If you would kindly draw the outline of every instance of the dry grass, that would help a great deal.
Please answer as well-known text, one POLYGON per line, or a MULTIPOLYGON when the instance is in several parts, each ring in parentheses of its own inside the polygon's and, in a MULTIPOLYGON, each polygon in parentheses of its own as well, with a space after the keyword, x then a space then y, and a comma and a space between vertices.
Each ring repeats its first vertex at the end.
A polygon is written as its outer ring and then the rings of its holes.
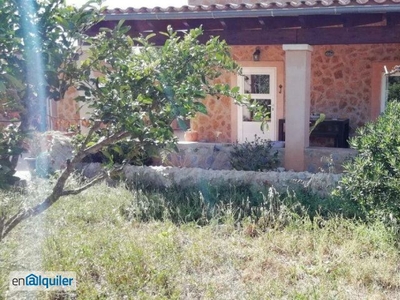
MULTIPOLYGON (((6 296, 8 272, 32 267, 25 262, 40 259, 42 270, 76 271, 78 275, 78 289, 76 294, 64 295, 58 299, 371 299, 400 299, 400 256, 394 235, 380 223, 368 225, 335 217, 328 221, 318 220, 312 222, 306 218, 294 220, 283 229, 262 231, 249 221, 238 225, 227 216, 223 223, 215 221, 209 225, 201 227, 193 223, 183 224, 179 226, 167 221, 142 222, 125 219, 120 211, 134 198, 131 193, 122 188, 115 189, 99 186, 80 195, 64 199, 45 215, 27 222, 11 235, 0 247, 0 298, 6 296), (21 256, 21 249, 32 247, 32 243, 36 243, 36 256, 28 252, 21 256), (26 229, 31 228, 27 236, 26 229), (40 224, 41 228, 34 230, 40 224)), ((54 295, 39 295, 39 300, 46 296, 54 299, 54 295)))

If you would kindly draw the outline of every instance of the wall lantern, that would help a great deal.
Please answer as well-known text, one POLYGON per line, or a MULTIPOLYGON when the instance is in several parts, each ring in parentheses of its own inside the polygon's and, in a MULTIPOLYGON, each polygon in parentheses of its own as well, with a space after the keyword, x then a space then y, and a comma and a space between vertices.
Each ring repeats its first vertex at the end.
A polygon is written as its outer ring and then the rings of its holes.
POLYGON ((260 48, 259 49, 258 46, 253 54, 253 61, 259 61, 260 59, 260 55, 261 53, 260 48))

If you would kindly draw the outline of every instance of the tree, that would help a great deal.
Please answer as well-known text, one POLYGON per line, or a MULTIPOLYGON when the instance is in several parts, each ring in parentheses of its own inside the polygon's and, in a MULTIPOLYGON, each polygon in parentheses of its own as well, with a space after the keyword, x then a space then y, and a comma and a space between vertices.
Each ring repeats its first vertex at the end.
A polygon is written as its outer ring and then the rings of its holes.
MULTIPOLYGON (((202 29, 194 29, 181 36, 170 28, 164 34, 167 38, 163 47, 155 47, 151 42, 152 34, 146 37, 132 38, 127 35, 130 28, 121 22, 114 29, 104 29, 96 37, 89 37, 80 32, 81 41, 88 47, 88 58, 82 61, 78 61, 67 55, 57 72, 61 79, 56 96, 62 94, 66 87, 73 85, 85 93, 75 100, 84 101, 93 109, 88 135, 77 145, 76 153, 59 176, 50 195, 39 204, 29 209, 22 209, 10 217, 0 216, 0 241, 17 225, 24 220, 39 214, 50 207, 63 196, 77 194, 105 178, 109 172, 104 172, 77 189, 66 189, 66 182, 74 170, 74 165, 78 163, 86 156, 97 152, 119 141, 128 140, 139 145, 149 142, 159 145, 172 145, 176 142, 170 125, 173 119, 177 118, 182 127, 185 119, 192 117, 197 113, 208 112, 202 101, 207 95, 226 95, 242 103, 247 99, 240 95, 238 86, 231 89, 228 85, 214 83, 223 72, 239 72, 239 67, 231 58, 227 44, 215 37, 202 45, 197 39, 202 33, 202 29), (91 74, 98 74, 95 78, 91 74)), ((44 6, 48 13, 48 17, 56 20, 55 25, 61 12, 66 13, 59 21, 64 23, 72 9, 57 2, 56 6, 44 6)), ((87 20, 74 19, 72 28, 86 29, 87 20)), ((47 43, 47 39, 59 40, 60 36, 56 34, 42 39, 43 43, 47 43)), ((27 78, 17 74, 14 76, 24 83, 27 78)))
POLYGON ((33 119, 37 120, 37 129, 43 131, 46 127, 46 104, 49 99, 58 100, 62 99, 67 89, 74 85, 74 78, 69 77, 68 69, 75 64, 76 56, 81 47, 76 41, 87 39, 86 30, 100 20, 100 11, 95 4, 99 1, 92 0, 80 8, 64 5, 62 0, 0 0, 0 111, 14 109, 20 112, 20 125, 11 125, 7 128, 3 128, 0 133, 0 188, 15 182, 17 178, 13 177, 20 154, 24 151, 23 140, 28 133, 33 119))

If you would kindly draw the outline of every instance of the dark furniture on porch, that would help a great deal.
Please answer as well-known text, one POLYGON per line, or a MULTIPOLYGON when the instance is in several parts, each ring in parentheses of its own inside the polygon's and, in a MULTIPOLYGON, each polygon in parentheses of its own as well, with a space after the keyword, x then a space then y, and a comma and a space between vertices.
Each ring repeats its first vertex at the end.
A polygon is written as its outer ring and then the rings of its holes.
MULTIPOLYGON (((310 137, 334 138, 334 147, 339 148, 348 148, 349 146, 348 142, 349 134, 349 119, 331 119, 328 118, 316 126, 316 127, 312 132, 310 137)), ((285 141, 285 119, 279 119, 279 141, 285 141)), ((316 120, 310 120, 310 128, 315 124, 316 120)))

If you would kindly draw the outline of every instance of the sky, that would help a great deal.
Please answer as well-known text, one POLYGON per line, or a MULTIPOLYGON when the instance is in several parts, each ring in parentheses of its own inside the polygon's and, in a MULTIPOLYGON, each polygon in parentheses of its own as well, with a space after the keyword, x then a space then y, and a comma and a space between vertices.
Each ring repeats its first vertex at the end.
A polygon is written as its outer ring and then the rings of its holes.
MULTIPOLYGON (((105 0, 104 5, 110 8, 120 8, 135 7, 133 8, 147 7, 149 8, 157 6, 164 7, 172 6, 179 7, 183 5, 187 5, 189 0, 105 0)), ((86 0, 67 0, 67 4, 74 4, 78 6, 86 2, 86 0)))

